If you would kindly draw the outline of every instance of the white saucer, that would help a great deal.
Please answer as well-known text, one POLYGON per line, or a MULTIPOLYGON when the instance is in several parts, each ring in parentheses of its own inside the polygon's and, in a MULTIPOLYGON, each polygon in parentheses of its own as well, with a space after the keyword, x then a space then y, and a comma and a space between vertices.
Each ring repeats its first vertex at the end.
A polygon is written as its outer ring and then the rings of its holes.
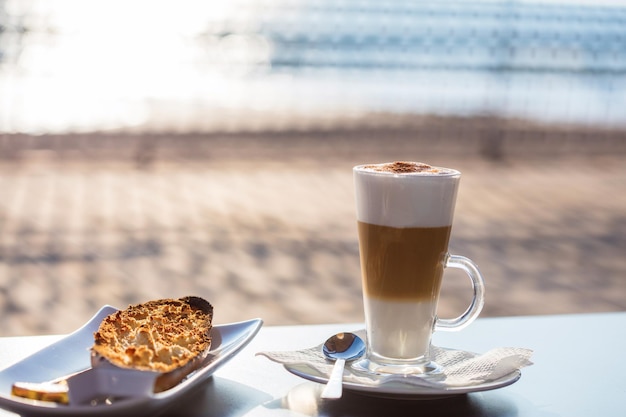
POLYGON ((11 386, 15 381, 32 382, 40 382, 56 378, 91 367, 89 350, 93 342, 93 335, 103 318, 118 310, 106 305, 90 320, 78 330, 34 354, 0 371, 0 407, 20 414, 39 416, 56 415, 62 416, 87 415, 144 415, 161 409, 172 401, 207 379, 220 367, 232 358, 251 341, 258 332, 263 323, 261 319, 254 319, 242 322, 214 326, 211 331, 212 340, 211 349, 204 365, 176 386, 168 390, 148 396, 117 401, 107 405, 64 405, 51 402, 32 400, 11 396, 11 386))
MULTIPOLYGON (((374 397, 422 400, 429 400, 501 388, 512 384, 520 378, 522 374, 518 369, 509 374, 492 381, 464 386, 442 386, 420 385, 415 382, 406 382, 406 378, 417 378, 415 377, 396 377, 368 375, 372 380, 373 384, 365 384, 348 381, 343 382, 344 390, 374 397)), ((284 364, 285 368, 291 373, 308 380, 325 384, 328 380, 328 375, 322 373, 305 364, 284 364)), ((345 370, 349 370, 348 365, 345 370)), ((351 371, 356 373, 359 371, 351 371)))

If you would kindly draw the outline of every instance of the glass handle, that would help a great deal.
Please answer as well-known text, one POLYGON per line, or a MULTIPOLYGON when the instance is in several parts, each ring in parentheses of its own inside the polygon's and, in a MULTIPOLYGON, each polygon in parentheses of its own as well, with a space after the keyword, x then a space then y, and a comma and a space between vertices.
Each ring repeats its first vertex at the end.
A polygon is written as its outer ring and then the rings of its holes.
POLYGON ((468 258, 462 256, 452 255, 448 255, 445 266, 447 267, 461 269, 468 275, 471 280, 473 289, 473 298, 472 302, 466 311, 459 317, 452 319, 441 319, 437 318, 435 322, 435 330, 452 331, 460 330, 467 326, 477 318, 483 308, 484 302, 484 294, 485 290, 483 278, 476 264, 468 258))

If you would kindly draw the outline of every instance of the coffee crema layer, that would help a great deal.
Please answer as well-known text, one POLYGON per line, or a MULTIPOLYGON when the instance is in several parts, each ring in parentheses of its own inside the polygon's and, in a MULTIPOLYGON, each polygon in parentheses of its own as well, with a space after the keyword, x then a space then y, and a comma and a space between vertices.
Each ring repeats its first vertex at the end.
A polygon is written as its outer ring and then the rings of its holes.
POLYGON ((444 263, 451 231, 451 226, 436 227, 414 227, 400 228, 376 225, 358 221, 358 227, 363 288, 366 296, 389 300, 434 300, 438 297, 444 268, 444 263))
POLYGON ((364 165, 359 168, 366 170, 382 173, 401 174, 445 174, 445 175, 454 173, 454 171, 446 168, 435 167, 425 163, 408 161, 397 161, 385 163, 364 165))

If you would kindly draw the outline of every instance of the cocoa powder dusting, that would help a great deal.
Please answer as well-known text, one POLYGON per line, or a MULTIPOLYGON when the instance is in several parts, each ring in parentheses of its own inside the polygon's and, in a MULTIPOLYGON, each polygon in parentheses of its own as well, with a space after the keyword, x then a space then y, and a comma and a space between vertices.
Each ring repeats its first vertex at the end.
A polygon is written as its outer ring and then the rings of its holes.
POLYGON ((427 164, 416 162, 395 161, 395 162, 383 164, 375 165, 369 165, 364 168, 373 170, 379 172, 385 172, 401 174, 404 173, 417 173, 424 172, 435 173, 439 172, 439 170, 427 164))

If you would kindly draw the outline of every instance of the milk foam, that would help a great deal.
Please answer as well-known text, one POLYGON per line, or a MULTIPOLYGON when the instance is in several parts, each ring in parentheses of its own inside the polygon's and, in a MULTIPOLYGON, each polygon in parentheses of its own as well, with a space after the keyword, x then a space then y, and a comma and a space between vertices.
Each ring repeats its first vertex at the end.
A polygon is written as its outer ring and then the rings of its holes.
POLYGON ((415 172, 396 172, 385 170, 385 165, 393 165, 391 164, 362 165, 353 168, 355 185, 357 212, 357 219, 362 222, 391 227, 435 227, 448 226, 452 224, 454 209, 460 176, 460 172, 448 168, 430 167, 434 169, 415 172))
POLYGON ((398 359, 417 359, 428 352, 431 335, 436 312, 436 301, 391 301, 365 296, 364 299, 368 332, 368 343, 370 343, 370 353, 384 357, 398 359))

